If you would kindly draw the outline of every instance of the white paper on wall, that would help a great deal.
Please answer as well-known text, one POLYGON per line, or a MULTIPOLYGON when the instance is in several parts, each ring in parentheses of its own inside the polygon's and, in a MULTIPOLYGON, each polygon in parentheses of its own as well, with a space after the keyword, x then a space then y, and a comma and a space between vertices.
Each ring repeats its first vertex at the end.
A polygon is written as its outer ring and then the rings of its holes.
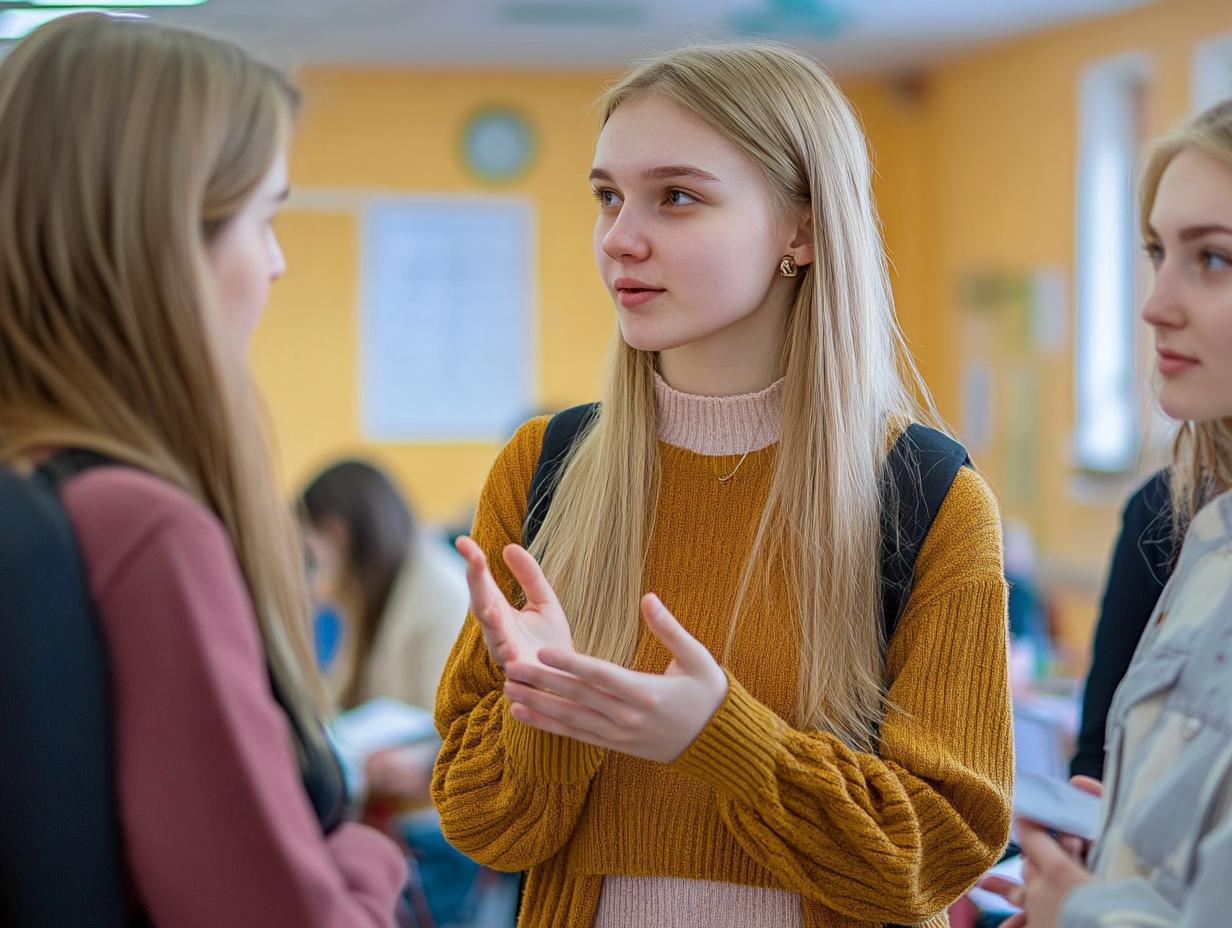
POLYGON ((363 228, 361 400, 363 429, 368 438, 384 441, 492 440, 505 436, 530 408, 533 373, 533 219, 527 204, 505 200, 398 200, 373 203, 365 212, 363 228))

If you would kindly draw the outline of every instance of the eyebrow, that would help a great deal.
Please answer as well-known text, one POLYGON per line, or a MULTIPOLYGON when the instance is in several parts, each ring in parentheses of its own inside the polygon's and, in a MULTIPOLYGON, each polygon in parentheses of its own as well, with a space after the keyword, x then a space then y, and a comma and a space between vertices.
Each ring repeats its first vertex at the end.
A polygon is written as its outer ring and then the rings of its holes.
MULTIPOLYGON (((1209 234, 1217 234, 1232 235, 1232 228, 1216 224, 1203 224, 1205 225, 1192 226, 1181 229, 1177 237, 1183 242, 1188 242, 1202 237, 1209 234)), ((1156 238, 1160 237, 1154 227, 1148 224, 1147 231, 1151 237, 1156 238)))
MULTIPOLYGON (((692 178, 704 181, 720 182, 719 178, 708 172, 694 166, 682 165, 667 165, 648 169, 642 172, 641 178, 648 181, 663 180, 679 178, 692 178)), ((595 168, 590 172, 589 181, 599 180, 609 182, 614 182, 612 175, 603 168, 595 168)))

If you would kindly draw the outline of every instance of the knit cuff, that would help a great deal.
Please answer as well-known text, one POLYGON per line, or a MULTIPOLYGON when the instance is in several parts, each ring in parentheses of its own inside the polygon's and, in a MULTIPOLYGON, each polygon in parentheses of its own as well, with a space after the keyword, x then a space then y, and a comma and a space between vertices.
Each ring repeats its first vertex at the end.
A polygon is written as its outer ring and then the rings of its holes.
POLYGON ((780 717, 750 694, 727 670, 728 690, 724 701, 694 741, 671 765, 674 769, 697 778, 724 794, 744 798, 773 790, 776 765, 775 756, 787 725, 780 717))
POLYGON ((546 732, 516 720, 509 713, 509 706, 507 700, 503 710, 504 715, 503 726, 507 753, 513 762, 535 779, 558 783, 585 783, 593 777, 605 757, 605 750, 574 739, 546 732))

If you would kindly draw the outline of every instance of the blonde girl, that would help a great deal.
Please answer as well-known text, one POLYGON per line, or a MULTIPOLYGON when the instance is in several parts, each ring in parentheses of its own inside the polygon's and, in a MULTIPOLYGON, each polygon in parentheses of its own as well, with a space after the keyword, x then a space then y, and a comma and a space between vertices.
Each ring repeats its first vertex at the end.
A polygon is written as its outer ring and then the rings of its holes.
POLYGON ((891 641, 882 641, 881 517, 886 454, 916 412, 917 381, 895 322, 863 137, 850 107, 821 67, 799 54, 773 45, 730 45, 673 51, 634 70, 607 93, 590 179, 597 202, 595 255, 618 319, 599 413, 572 447, 530 554, 519 546, 546 420, 527 422, 500 454, 481 497, 472 539, 459 542, 469 564, 473 608, 438 692, 437 719, 444 742, 432 784, 446 834, 461 850, 497 868, 529 871, 520 918, 522 926, 945 925, 945 910, 999 855, 1007 837, 1012 754, 1006 667, 1006 606, 996 505, 978 475, 962 467, 919 551, 907 605, 891 641))

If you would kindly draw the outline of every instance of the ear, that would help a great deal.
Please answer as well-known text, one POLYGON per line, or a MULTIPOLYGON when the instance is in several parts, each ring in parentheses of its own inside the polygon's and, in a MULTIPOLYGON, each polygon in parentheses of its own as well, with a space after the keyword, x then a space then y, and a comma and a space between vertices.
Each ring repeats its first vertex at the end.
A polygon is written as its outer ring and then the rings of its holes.
POLYGON ((806 210, 801 213, 795 229, 793 237, 789 245, 789 251, 798 266, 803 267, 814 263, 816 259, 816 250, 811 210, 806 210))

